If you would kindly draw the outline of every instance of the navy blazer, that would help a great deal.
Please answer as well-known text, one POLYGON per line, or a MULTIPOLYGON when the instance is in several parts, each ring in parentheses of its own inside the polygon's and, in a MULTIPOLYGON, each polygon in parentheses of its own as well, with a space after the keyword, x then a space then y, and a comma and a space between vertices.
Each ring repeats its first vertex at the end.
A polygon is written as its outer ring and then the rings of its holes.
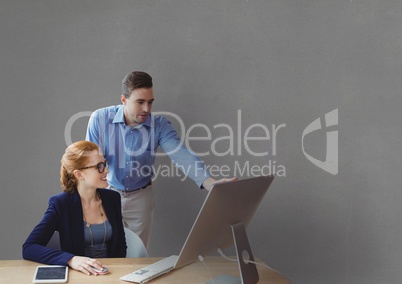
MULTIPOLYGON (((67 265, 67 262, 74 256, 84 256, 84 226, 82 206, 79 194, 76 189, 73 194, 64 192, 54 196, 49 199, 49 205, 41 221, 33 230, 23 245, 23 258, 29 260, 51 265, 67 265), (58 251, 45 247, 53 235, 55 231, 59 231, 61 251, 58 251)), ((104 210, 113 230, 112 237, 108 243, 108 249, 107 253, 108 257, 126 257, 126 249, 127 249, 124 230, 122 220, 120 193, 107 189, 98 189, 104 210)))

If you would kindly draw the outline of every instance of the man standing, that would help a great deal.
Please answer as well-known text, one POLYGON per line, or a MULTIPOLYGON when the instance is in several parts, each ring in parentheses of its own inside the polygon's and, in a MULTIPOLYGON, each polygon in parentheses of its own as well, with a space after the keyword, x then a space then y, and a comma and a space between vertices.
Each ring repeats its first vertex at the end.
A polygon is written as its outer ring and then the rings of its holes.
POLYGON ((184 146, 172 125, 165 117, 153 115, 151 111, 154 100, 152 79, 150 75, 141 71, 135 71, 128 74, 122 81, 121 105, 107 107, 96 110, 91 116, 88 125, 86 139, 98 144, 109 164, 108 182, 111 189, 118 191, 121 195, 123 219, 124 226, 138 234, 148 249, 153 220, 154 196, 152 185, 153 167, 158 146, 163 149, 177 166, 201 188, 210 189, 215 182, 228 181, 233 179, 222 179, 218 181, 212 178, 203 165, 201 160, 184 146))

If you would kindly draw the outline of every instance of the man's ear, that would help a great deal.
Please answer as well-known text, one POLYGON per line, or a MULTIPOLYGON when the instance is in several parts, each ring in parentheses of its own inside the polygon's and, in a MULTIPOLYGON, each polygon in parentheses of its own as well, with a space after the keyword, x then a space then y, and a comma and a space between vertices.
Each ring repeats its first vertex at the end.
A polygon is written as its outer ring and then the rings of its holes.
POLYGON ((121 102, 124 104, 122 105, 126 105, 126 97, 123 95, 121 95, 121 102))

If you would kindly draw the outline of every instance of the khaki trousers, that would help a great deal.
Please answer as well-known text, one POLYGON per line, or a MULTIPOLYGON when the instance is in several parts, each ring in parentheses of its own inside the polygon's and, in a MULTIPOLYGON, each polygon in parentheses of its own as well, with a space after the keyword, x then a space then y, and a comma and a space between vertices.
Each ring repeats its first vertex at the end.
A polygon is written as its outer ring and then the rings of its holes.
POLYGON ((155 201, 153 189, 153 185, 150 185, 145 188, 130 192, 125 192, 111 187, 109 188, 120 193, 121 199, 123 222, 124 227, 128 228, 137 234, 142 240, 147 250, 149 245, 153 223, 153 214, 155 206, 155 201))

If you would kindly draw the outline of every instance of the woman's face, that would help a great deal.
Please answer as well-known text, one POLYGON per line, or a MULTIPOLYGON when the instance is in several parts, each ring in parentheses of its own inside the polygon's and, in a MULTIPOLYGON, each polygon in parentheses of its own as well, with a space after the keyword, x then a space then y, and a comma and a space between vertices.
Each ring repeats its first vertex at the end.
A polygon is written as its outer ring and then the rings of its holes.
POLYGON ((107 179, 107 175, 109 171, 107 167, 107 164, 103 155, 103 154, 96 150, 88 152, 89 157, 88 162, 86 166, 79 170, 81 173, 81 178, 77 180, 80 183, 84 183, 90 187, 101 188, 106 188, 108 185, 107 179))

